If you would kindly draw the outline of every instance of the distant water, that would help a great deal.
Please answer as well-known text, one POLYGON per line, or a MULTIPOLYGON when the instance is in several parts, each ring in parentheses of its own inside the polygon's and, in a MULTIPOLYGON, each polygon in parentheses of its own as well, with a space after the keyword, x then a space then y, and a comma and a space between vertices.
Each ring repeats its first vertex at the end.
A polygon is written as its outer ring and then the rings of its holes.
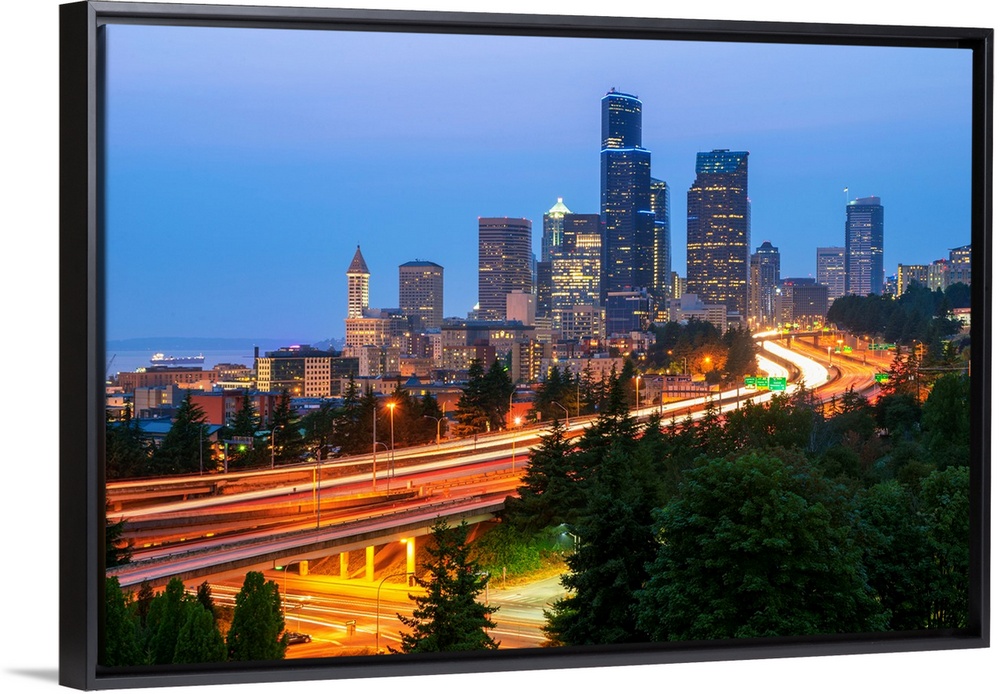
MULTIPOLYGON (((190 368, 199 366, 206 371, 211 369, 217 364, 242 364, 249 367, 253 367, 253 352, 251 347, 243 350, 183 350, 163 351, 166 356, 183 357, 204 355, 205 359, 202 364, 192 364, 174 365, 190 368)), ((111 363, 107 376, 109 377, 120 372, 132 372, 139 368, 147 368, 152 366, 150 359, 155 353, 147 350, 137 351, 118 351, 112 350, 107 353, 107 362, 111 363)))

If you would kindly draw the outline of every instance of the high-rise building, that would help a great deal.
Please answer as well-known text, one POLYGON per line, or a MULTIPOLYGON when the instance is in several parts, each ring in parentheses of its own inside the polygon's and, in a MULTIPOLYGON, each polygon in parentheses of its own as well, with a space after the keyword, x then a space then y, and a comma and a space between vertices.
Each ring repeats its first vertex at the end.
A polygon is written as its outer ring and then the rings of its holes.
POLYGON ((776 300, 776 311, 779 324, 803 327, 813 327, 824 322, 828 311, 827 287, 817 283, 814 278, 786 278, 781 281, 777 291, 776 300))
POLYGON ((664 307, 666 299, 672 294, 671 280, 672 262, 670 239, 670 213, 669 186, 662 180, 651 178, 650 183, 650 203, 654 218, 654 233, 653 264, 654 280, 652 288, 660 308, 664 307))
POLYGON ((506 314, 506 295, 516 290, 532 293, 532 282, 531 221, 523 218, 495 217, 481 217, 478 222, 479 230, 479 262, 478 317, 483 320, 504 321, 506 314))
POLYGON ((564 217, 571 212, 563 202, 563 198, 559 197, 556 203, 543 217, 543 232, 541 242, 541 262, 547 262, 551 260, 551 249, 562 247, 563 225, 564 217))
POLYGON ((857 198, 848 204, 846 210, 845 235, 845 266, 846 270, 845 293, 863 296, 882 293, 884 281, 883 254, 884 250, 884 210, 879 197, 857 198))
POLYGON ((399 308, 409 318, 411 329, 417 331, 436 328, 440 328, 443 320, 443 267, 430 261, 415 260, 399 265, 399 308))
POLYGON ((950 249, 948 265, 948 284, 963 283, 971 286, 972 281, 971 272, 971 245, 966 245, 961 247, 950 249))
POLYGON ((347 271, 348 285, 348 309, 347 318, 360 318, 368 307, 369 299, 369 284, 370 274, 358 245, 357 249, 347 271))
POLYGON ((747 318, 750 228, 748 190, 748 152, 720 149, 696 154, 696 178, 688 192, 687 259, 687 292, 697 294, 706 304, 725 304, 729 312, 747 318))
POLYGON ((780 256, 779 249, 773 246, 769 241, 765 241, 751 257, 750 266, 749 295, 748 294, 749 310, 748 320, 755 326, 773 325, 776 315, 775 296, 780 277, 780 256))
POLYGON ((601 293, 604 298, 610 292, 619 292, 633 287, 654 288, 656 218, 651 208, 650 171, 650 152, 641 146, 641 101, 635 96, 611 90, 602 100, 601 199, 601 217, 603 225, 601 276, 601 293))
POLYGON ((833 300, 845 296, 845 279, 846 275, 845 264, 845 247, 818 247, 816 253, 816 277, 817 283, 827 287, 828 291, 828 301, 832 306, 833 300))
POLYGON ((894 288, 895 294, 898 297, 905 293, 911 284, 915 283, 920 286, 927 287, 929 278, 927 265, 921 265, 899 264, 897 268, 896 285, 894 288))

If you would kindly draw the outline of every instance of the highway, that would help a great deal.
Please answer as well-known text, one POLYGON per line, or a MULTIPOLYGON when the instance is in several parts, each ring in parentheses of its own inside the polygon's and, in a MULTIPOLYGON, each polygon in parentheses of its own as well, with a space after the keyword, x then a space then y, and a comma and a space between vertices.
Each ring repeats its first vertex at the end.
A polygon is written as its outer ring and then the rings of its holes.
MULTIPOLYGON (((516 490, 529 454, 549 425, 539 424, 462 440, 308 464, 218 475, 122 482, 109 485, 109 498, 119 499, 126 522, 126 535, 133 543, 133 563, 110 570, 126 588, 148 580, 155 588, 177 575, 190 587, 209 579, 219 600, 231 599, 247 570, 261 570, 284 586, 288 629, 310 632, 313 641, 289 647, 290 658, 366 651, 398 645, 399 626, 394 613, 413 609, 405 587, 356 577, 343 579, 323 574, 300 576, 277 569, 306 559, 314 565, 324 558, 374 545, 379 555, 398 547, 398 539, 423 535, 438 516, 475 523, 492 518, 516 490), (376 632, 381 612, 392 622, 392 631, 376 632)), ((845 358, 830 364, 825 350, 793 340, 791 349, 760 334, 762 350, 757 362, 762 373, 789 378, 788 393, 805 386, 825 398, 842 392, 853 385, 858 392, 872 386, 876 367, 845 358)), ((542 611, 564 592, 555 577, 514 594, 492 585, 491 598, 501 605, 495 637, 509 647, 539 646, 542 611)), ((637 417, 702 417, 709 397, 717 402, 719 411, 728 412, 747 401, 766 402, 774 393, 742 387, 637 409, 637 417)), ((567 418, 567 436, 578 437, 592 421, 592 417, 567 418)))

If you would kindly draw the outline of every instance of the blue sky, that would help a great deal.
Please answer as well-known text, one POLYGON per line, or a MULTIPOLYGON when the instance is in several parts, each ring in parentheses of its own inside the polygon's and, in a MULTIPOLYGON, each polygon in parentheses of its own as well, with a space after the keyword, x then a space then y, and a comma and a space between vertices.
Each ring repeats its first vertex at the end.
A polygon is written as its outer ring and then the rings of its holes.
POLYGON ((283 338, 306 342, 344 334, 346 270, 359 243, 371 271, 371 305, 397 306, 398 265, 419 257, 445 266, 445 315, 463 315, 476 303, 477 216, 512 216, 532 219, 538 250, 542 216, 560 196, 575 213, 599 212, 600 98, 612 87, 638 96, 643 102, 643 145, 652 152, 652 172, 671 186, 673 268, 684 275, 685 207, 697 152, 720 148, 750 151, 751 247, 769 240, 781 250, 783 277, 814 274, 816 245, 842 245, 846 197, 880 196, 885 207, 887 275, 900 263, 927 263, 970 241, 969 192, 971 81, 969 53, 936 49, 782 46, 663 42, 125 26, 108 27, 107 240, 108 337, 190 336, 283 338))

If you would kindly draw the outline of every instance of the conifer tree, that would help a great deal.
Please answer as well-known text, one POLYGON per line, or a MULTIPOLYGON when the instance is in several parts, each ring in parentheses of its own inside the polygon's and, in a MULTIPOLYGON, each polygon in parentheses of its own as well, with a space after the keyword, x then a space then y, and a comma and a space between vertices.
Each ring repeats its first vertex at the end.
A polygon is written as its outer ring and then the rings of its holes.
POLYGON ((485 605, 476 599, 484 591, 488 577, 481 574, 479 565, 470 556, 471 549, 467 542, 468 529, 465 523, 450 529, 444 521, 438 520, 433 527, 433 539, 428 551, 431 559, 423 566, 429 574, 425 577, 415 576, 416 583, 426 590, 426 594, 409 596, 417 603, 411 617, 397 615, 400 621, 412 630, 408 633, 401 632, 401 650, 406 653, 467 651, 496 649, 499 644, 490 637, 486 630, 497 627, 490 617, 498 608, 485 605))

